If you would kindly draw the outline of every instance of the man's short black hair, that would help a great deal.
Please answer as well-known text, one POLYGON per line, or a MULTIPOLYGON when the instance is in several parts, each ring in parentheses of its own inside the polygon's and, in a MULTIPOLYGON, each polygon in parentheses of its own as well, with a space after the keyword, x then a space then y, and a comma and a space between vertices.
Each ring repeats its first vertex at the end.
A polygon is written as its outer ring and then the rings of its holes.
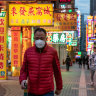
POLYGON ((46 30, 42 28, 38 28, 36 29, 35 29, 34 33, 35 35, 37 31, 41 32, 41 31, 45 33, 46 36, 46 30))

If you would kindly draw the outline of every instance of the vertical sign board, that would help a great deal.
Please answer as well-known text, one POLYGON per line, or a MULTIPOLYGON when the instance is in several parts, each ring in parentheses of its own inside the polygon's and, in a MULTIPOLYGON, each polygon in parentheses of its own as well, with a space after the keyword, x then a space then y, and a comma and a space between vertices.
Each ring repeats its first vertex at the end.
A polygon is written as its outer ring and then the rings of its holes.
POLYGON ((77 29, 77 12, 72 12, 70 13, 54 13, 54 26, 49 26, 51 27, 46 26, 42 27, 44 26, 40 27, 43 28, 47 30, 48 31, 76 31, 77 29))
POLYGON ((1 12, 0 15, 0 80, 6 79, 6 64, 7 62, 6 61, 7 57, 6 59, 7 55, 6 56, 7 53, 7 45, 6 40, 7 42, 6 37, 7 37, 6 34, 7 34, 6 31, 6 12, 1 12))
POLYGON ((80 19, 81 14, 79 10, 77 12, 77 25, 78 37, 81 37, 81 31, 80 33, 81 30, 80 28, 81 24, 81 20, 80 22, 81 18, 80 19))
POLYGON ((19 76, 20 72, 20 67, 21 61, 20 57, 21 59, 21 54, 20 56, 21 52, 20 47, 21 49, 20 45, 21 47, 20 43, 20 39, 21 27, 11 27, 11 31, 12 41, 11 45, 12 43, 11 48, 11 66, 12 72, 12 76, 19 76))
POLYGON ((87 23, 86 30, 87 28, 86 33, 86 40, 87 38, 86 43, 86 51, 89 53, 91 52, 89 52, 87 51, 91 51, 91 49, 93 47, 87 47, 90 46, 89 36, 90 37, 94 36, 93 35, 93 16, 87 16, 87 23))
POLYGON ((23 65, 24 55, 25 51, 30 47, 31 47, 31 27, 29 26, 25 27, 22 27, 22 34, 23 32, 22 37, 22 63, 23 65))
POLYGON ((94 16, 94 22, 93 20, 94 24, 93 27, 94 25, 94 35, 96 35, 96 16, 94 16))

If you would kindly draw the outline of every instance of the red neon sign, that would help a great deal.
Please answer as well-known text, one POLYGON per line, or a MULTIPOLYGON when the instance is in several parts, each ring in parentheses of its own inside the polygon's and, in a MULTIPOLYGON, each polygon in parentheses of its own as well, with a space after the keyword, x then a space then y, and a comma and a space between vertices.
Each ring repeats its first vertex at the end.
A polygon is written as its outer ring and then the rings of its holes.
POLYGON ((59 2, 63 2, 68 3, 66 2, 71 2, 71 0, 59 0, 59 2))

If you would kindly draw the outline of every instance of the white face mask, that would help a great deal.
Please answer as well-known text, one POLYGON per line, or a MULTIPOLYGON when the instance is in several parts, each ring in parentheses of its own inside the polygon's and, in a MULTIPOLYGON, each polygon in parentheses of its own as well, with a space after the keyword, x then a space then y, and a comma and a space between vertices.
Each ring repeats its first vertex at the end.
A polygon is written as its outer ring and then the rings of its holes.
POLYGON ((35 44, 37 48, 43 48, 45 45, 45 41, 38 39, 40 40, 35 40, 35 44))

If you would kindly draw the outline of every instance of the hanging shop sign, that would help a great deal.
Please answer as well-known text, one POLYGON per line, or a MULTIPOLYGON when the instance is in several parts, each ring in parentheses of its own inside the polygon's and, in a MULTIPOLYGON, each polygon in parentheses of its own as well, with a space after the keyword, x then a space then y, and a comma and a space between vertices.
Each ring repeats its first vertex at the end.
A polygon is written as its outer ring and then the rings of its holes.
POLYGON ((69 32, 64 31, 60 32, 47 32, 47 43, 50 44, 65 44, 69 45, 70 41, 71 43, 74 37, 74 31, 70 32, 72 31, 69 32))
MULTIPOLYGON (((92 44, 94 44, 89 42, 93 41, 91 42, 95 41, 91 39, 94 39, 90 37, 93 37, 93 16, 87 16, 87 20, 86 29, 86 51, 90 51, 91 51, 92 47, 90 49, 89 45, 92 44)), ((89 53, 90 53, 91 52, 89 52, 89 53)))
POLYGON ((88 34, 87 32, 87 37, 92 37, 93 35, 93 16, 88 16, 87 19, 87 26, 88 30, 87 28, 88 34))
POLYGON ((6 63, 7 59, 6 57, 7 57, 6 53, 7 55, 7 44, 6 33, 7 35, 6 30, 6 24, 7 20, 6 19, 6 12, 1 12, 0 15, 0 81, 2 79, 6 79, 6 67, 7 61, 6 63))
POLYGON ((77 42, 70 42, 69 45, 73 46, 77 46, 77 42))
POLYGON ((93 20, 94 24, 93 22, 94 26, 93 24, 94 28, 93 26, 94 30, 94 34, 96 34, 96 16, 94 16, 94 22, 93 20))
POLYGON ((59 0, 60 4, 61 2, 64 3, 68 3, 72 1, 73 0, 59 0))
POLYGON ((41 27, 44 28, 48 31, 72 31, 77 30, 77 13, 75 12, 71 12, 73 13, 54 13, 54 26, 52 27, 41 27))
POLYGON ((9 4, 9 26, 34 26, 49 25, 53 25, 53 4, 9 4))
POLYGON ((21 55, 21 50, 20 39, 20 35, 21 31, 20 29, 19 31, 20 27, 11 27, 11 31, 12 41, 11 45, 12 43, 11 47, 12 45, 11 50, 11 64, 12 72, 12 76, 19 76, 20 72, 20 67, 21 61, 20 57, 21 59, 20 53, 21 55), (13 31, 13 29, 14 29, 14 30, 13 31))
POLYGON ((22 27, 22 63, 23 65, 24 55, 25 51, 30 47, 31 47, 31 27, 29 26, 25 27, 22 27))
POLYGON ((91 42, 95 42, 96 40, 96 38, 94 37, 89 37, 89 41, 91 42))
POLYGON ((80 39, 81 35, 81 14, 79 10, 77 12, 77 26, 78 36, 80 39))

